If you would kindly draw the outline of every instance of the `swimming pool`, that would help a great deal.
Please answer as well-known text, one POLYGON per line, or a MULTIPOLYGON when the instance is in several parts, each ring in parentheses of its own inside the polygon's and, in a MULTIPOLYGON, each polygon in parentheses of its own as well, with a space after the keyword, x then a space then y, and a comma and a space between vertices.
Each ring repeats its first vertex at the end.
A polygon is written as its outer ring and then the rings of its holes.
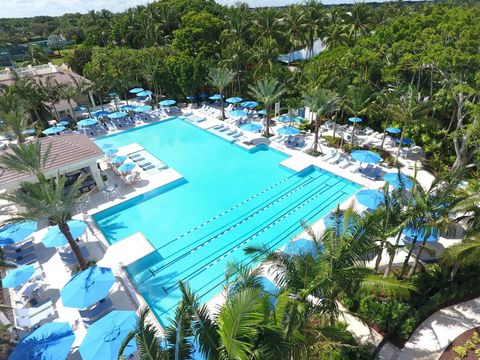
POLYGON ((300 173, 295 173, 279 164, 289 156, 266 146, 261 146, 252 152, 222 139, 181 119, 177 118, 119 133, 96 140, 97 145, 109 143, 117 147, 138 143, 163 162, 183 175, 184 179, 132 199, 93 215, 94 219, 109 242, 114 243, 140 230, 157 250, 153 253, 127 267, 127 272, 161 323, 165 325, 173 315, 173 311, 181 296, 178 287, 178 280, 184 280, 196 291, 202 301, 206 301, 220 291, 227 261, 251 261, 242 251, 245 246, 265 243, 277 249, 302 230, 301 221, 313 222, 324 215, 359 189, 359 185, 320 169, 312 167, 300 173))

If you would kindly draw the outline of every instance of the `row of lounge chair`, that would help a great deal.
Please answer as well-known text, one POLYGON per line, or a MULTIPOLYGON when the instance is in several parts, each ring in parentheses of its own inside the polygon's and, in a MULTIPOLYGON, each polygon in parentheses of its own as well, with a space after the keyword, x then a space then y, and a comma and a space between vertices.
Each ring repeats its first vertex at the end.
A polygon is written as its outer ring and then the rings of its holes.
POLYGON ((224 134, 234 139, 237 139, 244 135, 243 132, 238 129, 233 129, 229 127, 222 124, 220 125, 218 125, 211 128, 213 130, 216 132, 224 134))
POLYGON ((366 167, 362 168, 361 164, 348 156, 344 156, 337 152, 333 151, 324 155, 320 157, 320 159, 330 164, 335 165, 340 168, 354 173, 358 173, 365 177, 369 179, 374 180, 378 179, 382 175, 382 170, 380 167, 369 164, 366 167))

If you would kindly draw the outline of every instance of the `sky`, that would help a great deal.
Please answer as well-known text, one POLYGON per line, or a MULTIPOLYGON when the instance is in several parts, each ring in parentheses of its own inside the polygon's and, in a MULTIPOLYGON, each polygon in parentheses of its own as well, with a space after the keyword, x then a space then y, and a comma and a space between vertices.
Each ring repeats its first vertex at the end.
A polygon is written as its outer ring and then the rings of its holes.
MULTIPOLYGON (((29 17, 43 15, 50 15, 55 16, 64 14, 77 12, 84 13, 92 9, 96 10, 107 9, 114 12, 122 11, 128 8, 149 3, 152 0, 0 0, 0 18, 23 17, 29 17)), ((287 0, 243 0, 252 6, 270 6, 275 5, 279 6, 303 1, 287 0)), ((343 3, 351 3, 355 0, 323 0, 322 3, 326 4, 343 3)), ((235 4, 238 0, 217 0, 218 4, 231 5, 235 4)), ((369 2, 374 0, 364 0, 364 2, 369 2)), ((382 2, 386 0, 375 0, 378 2, 382 2)))

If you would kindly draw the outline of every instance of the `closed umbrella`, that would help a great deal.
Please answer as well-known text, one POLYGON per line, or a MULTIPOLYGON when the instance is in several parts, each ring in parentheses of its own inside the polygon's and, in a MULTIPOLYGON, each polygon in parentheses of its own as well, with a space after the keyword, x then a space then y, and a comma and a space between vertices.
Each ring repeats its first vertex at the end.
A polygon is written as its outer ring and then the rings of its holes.
POLYGON ((70 352, 75 336, 69 323, 65 322, 51 322, 43 325, 31 333, 20 341, 8 358, 8 360, 53 360, 65 360, 70 352))
POLYGON ((64 306, 81 309, 87 308, 105 297, 106 297, 115 281, 115 278, 111 269, 97 266, 93 266, 74 275, 62 289, 60 293, 62 300, 64 306))
POLYGON ((398 188, 401 186, 402 182, 405 188, 405 189, 409 189, 413 187, 413 181, 403 174, 393 173, 388 173, 384 175, 383 180, 387 182, 392 186, 398 188))
POLYGON ((230 116, 235 117, 247 116, 249 114, 246 111, 242 110, 232 110, 234 111, 230 111, 229 114, 230 116))
POLYGON ((300 130, 298 128, 287 126, 285 126, 277 130, 278 133, 282 135, 294 135, 299 134, 300 130))
POLYGON ((52 135, 57 134, 64 131, 66 128, 63 126, 58 126, 54 127, 51 127, 44 130, 41 132, 45 135, 52 135))
POLYGON ((118 166, 118 171, 126 173, 131 172, 136 166, 137 165, 131 162, 127 162, 129 163, 123 163, 119 168, 118 166))
POLYGON ((249 124, 244 124, 240 126, 241 129, 246 131, 253 132, 257 132, 261 130, 261 125, 252 123, 247 123, 249 124))
POLYGON ((243 99, 239 97, 231 97, 226 99, 226 102, 233 104, 240 103, 243 99))
POLYGON ((77 122, 77 125, 81 127, 86 127, 98 124, 100 122, 96 119, 91 118, 89 119, 84 119, 77 122))
POLYGON ((384 160, 377 154, 371 151, 367 150, 356 150, 351 153, 351 155, 353 159, 362 163, 367 163, 374 164, 379 163, 384 160))
POLYGON ((24 265, 9 271, 6 276, 2 280, 2 286, 5 288, 15 288, 27 282, 32 276, 35 272, 35 268, 31 265, 24 265))
MULTIPOLYGON (((56 225, 49 228, 49 229, 45 235, 42 239, 44 246, 49 247, 62 247, 67 245, 68 241, 64 235, 61 231, 58 225, 56 225)), ((78 220, 71 220, 67 222, 70 229, 71 234, 74 239, 77 239, 85 233, 87 226, 85 222, 78 220)))
POLYGON ((0 228, 0 246, 5 246, 10 245, 21 242, 24 240, 37 230, 38 226, 37 222, 30 221, 22 222, 4 225, 4 226, 0 228))
POLYGON ((129 93, 136 94, 143 92, 145 90, 142 88, 132 88, 134 89, 130 89, 129 92, 129 93))
POLYGON ((163 100, 159 102, 159 105, 162 106, 171 106, 176 104, 176 101, 171 99, 166 99, 168 100, 163 100))
POLYGON ((122 164, 127 158, 127 156, 119 155, 121 156, 116 156, 114 157, 110 160, 112 164, 122 164))
MULTIPOLYGON (((127 335, 135 328, 137 320, 135 311, 113 311, 92 324, 89 328, 87 334, 79 347, 79 351, 83 360, 114 360, 118 359, 118 353, 121 346, 127 335)), ((123 353, 124 356, 128 356, 136 351, 136 341, 134 337, 127 345, 123 353)))
POLYGON ((357 201, 361 204, 365 206, 369 209, 375 209, 379 206, 385 203, 385 197, 383 192, 376 190, 371 190, 365 189, 367 190, 362 190, 357 193, 356 196, 357 201))
POLYGON ((122 112, 113 112, 115 113, 111 113, 107 115, 109 118, 113 119, 117 119, 122 118, 128 115, 126 114, 128 113, 122 112))

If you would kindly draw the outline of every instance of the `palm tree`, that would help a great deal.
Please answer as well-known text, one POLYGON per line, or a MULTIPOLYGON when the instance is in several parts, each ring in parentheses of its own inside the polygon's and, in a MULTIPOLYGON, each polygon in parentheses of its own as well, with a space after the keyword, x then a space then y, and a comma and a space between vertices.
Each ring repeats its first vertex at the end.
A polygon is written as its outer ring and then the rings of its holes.
POLYGON ((305 41, 307 49, 307 53, 309 57, 313 57, 313 51, 314 43, 318 36, 323 32, 324 28, 324 11, 320 2, 316 0, 308 0, 305 7, 306 19, 306 30, 304 36, 305 41))
POLYGON ((284 87, 280 85, 276 79, 270 78, 269 79, 259 80, 257 81, 256 86, 251 85, 249 86, 250 94, 256 99, 263 103, 267 112, 267 115, 265 115, 265 121, 264 136, 270 137, 270 110, 273 104, 277 102, 285 91, 284 87))
POLYGON ((249 55, 249 51, 245 43, 241 40, 237 40, 227 45, 225 49, 225 53, 227 58, 225 62, 227 65, 235 70, 237 86, 237 93, 241 93, 241 75, 246 69, 248 63, 249 55))
POLYGON ((304 97, 305 105, 309 107, 311 111, 315 114, 314 122, 315 126, 315 135, 313 145, 313 153, 316 154, 318 153, 318 144, 319 132, 321 121, 334 114, 338 109, 339 98, 337 94, 331 91, 317 87, 312 88, 304 92, 304 97))
MULTIPOLYGON (((302 6, 298 5, 292 5, 285 8, 281 22, 285 26, 285 30, 290 40, 291 45, 290 50, 290 56, 292 56, 293 52, 298 45, 301 39, 303 38, 305 30, 307 29, 307 16, 302 6)), ((289 62, 292 60, 289 58, 289 62)))
POLYGON ((349 19, 350 25, 350 35, 353 36, 353 46, 356 46, 357 35, 364 35, 368 34, 369 30, 367 24, 369 16, 369 8, 366 4, 362 3, 355 3, 352 8, 349 19))
POLYGON ((445 249, 445 250, 442 256, 442 262, 448 265, 453 266, 452 273, 452 278, 453 278, 458 267, 467 266, 478 265, 480 257, 480 235, 476 232, 472 232, 459 243, 453 245, 445 249))
POLYGON ((346 25, 339 23, 335 23, 326 28, 325 35, 323 40, 327 48, 331 48, 339 46, 343 46, 348 44, 348 31, 346 25))
POLYGON ((23 108, 19 107, 13 111, 9 112, 0 112, 0 133, 5 134, 13 134, 19 143, 21 143, 25 141, 26 136, 28 128, 28 120, 29 116, 23 108))
MULTIPOLYGON (((356 118, 362 115, 366 112, 368 108, 368 104, 370 100, 368 97, 366 87, 362 86, 349 86, 347 93, 347 98, 346 109, 356 118)), ((353 122, 352 128, 351 141, 352 148, 354 144, 354 134, 356 123, 357 122, 353 122)))
POLYGON ((208 79, 212 86, 217 89, 221 97, 220 101, 221 109, 221 120, 225 120, 224 101, 223 97, 224 89, 234 80, 235 74, 232 70, 225 68, 211 68, 208 75, 208 79))
POLYGON ((271 38, 264 38, 254 49, 252 53, 252 60, 256 65, 254 72, 254 76, 257 78, 264 74, 269 74, 273 73, 274 68, 278 61, 279 51, 278 44, 275 39, 271 38))
POLYGON ((257 40, 256 38, 255 43, 265 38, 269 38, 276 39, 279 34, 279 30, 278 11, 273 8, 262 8, 255 12, 256 15, 253 24, 255 30, 258 35, 257 40))

